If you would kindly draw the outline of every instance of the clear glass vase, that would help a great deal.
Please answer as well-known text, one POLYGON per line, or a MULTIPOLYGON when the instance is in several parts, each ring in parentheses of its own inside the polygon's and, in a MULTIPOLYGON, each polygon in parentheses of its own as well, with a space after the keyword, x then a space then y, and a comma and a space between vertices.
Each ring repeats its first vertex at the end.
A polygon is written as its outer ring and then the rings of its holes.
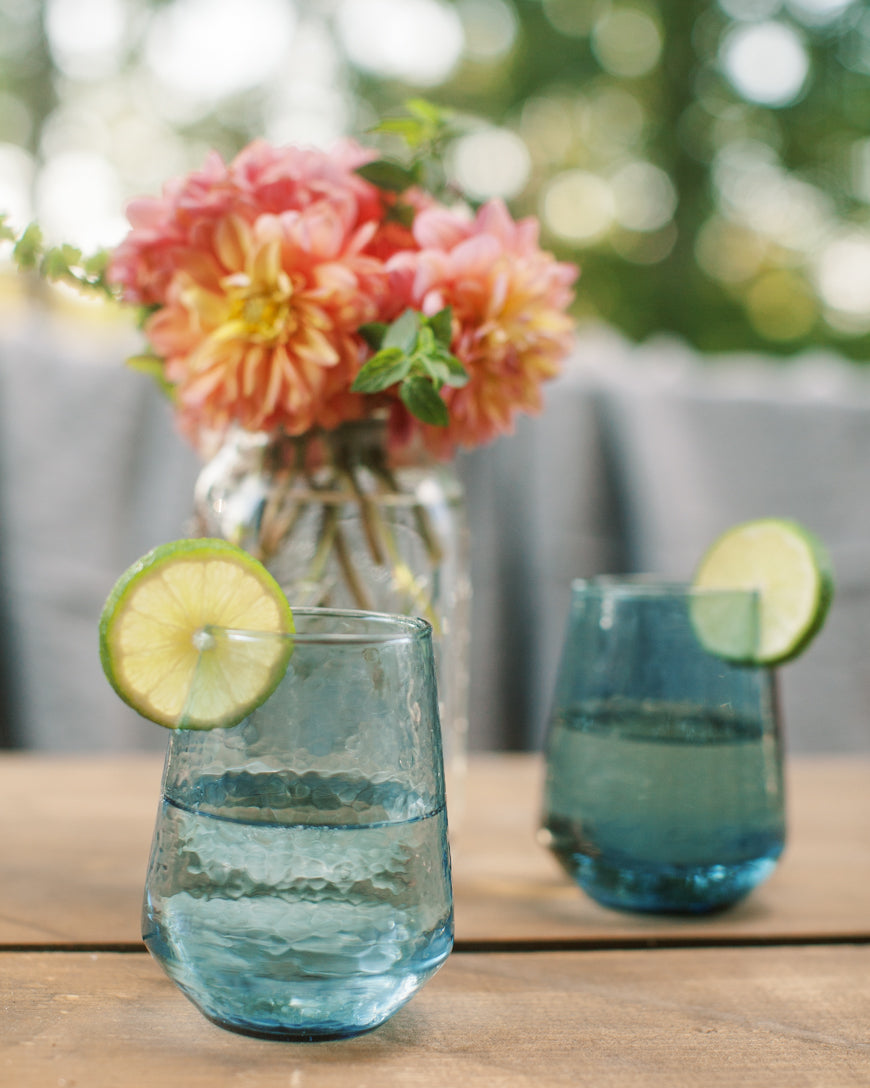
MULTIPOLYGON (((420 619, 345 611, 298 609, 292 635, 209 629, 211 640, 232 639, 254 660, 262 650, 273 661, 276 640, 286 645, 286 674, 266 701, 235 727, 178 731, 171 733, 144 897, 143 936, 150 953, 206 1017, 231 1030, 266 1037, 307 1040, 353 1036, 378 1026, 415 995, 449 955, 453 941, 453 913, 442 760, 430 626, 420 619)), ((193 684, 213 682, 208 663, 195 674, 193 684)))
POLYGON ((448 795, 455 827, 462 807, 468 724, 468 660, 470 585, 463 488, 450 465, 431 463, 395 463, 387 453, 385 423, 378 418, 346 423, 334 430, 291 437, 282 432, 260 433, 232 430, 199 474, 194 497, 194 530, 198 535, 223 537, 258 557, 279 581, 293 607, 348 608, 424 617, 433 627, 448 795))

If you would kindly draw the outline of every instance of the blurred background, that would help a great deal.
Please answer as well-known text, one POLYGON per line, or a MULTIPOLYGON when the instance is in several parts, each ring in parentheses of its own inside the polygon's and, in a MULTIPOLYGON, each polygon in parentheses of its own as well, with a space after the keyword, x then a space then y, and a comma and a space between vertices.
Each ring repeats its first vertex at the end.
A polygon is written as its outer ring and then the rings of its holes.
MULTIPOLYGON (((576 302, 578 348, 550 395, 545 419, 523 420, 514 436, 459 458, 469 497, 473 577, 472 747, 531 747, 540 742, 572 576, 642 568, 685 579, 712 536, 736 520, 772 513, 800 518, 819 534, 833 552, 841 593, 827 631, 783 679, 791 741, 797 750, 870 748, 863 647, 870 617, 870 527, 863 503, 870 484, 870 394, 863 364, 870 356, 870 10, 856 0, 0 0, 0 206, 17 228, 36 218, 49 238, 94 250, 123 237, 125 201, 201 164, 209 147, 229 157, 252 138, 327 146, 344 134, 358 135, 414 95, 457 110, 465 122, 447 157, 450 175, 474 202, 502 196, 517 215, 537 215, 545 247, 582 267, 576 302)), ((117 706, 94 661, 95 620, 116 574, 153 543, 182 534, 197 466, 148 382, 120 365, 137 337, 118 315, 8 271, 0 279, 0 616, 7 634, 0 669, 0 738, 6 744, 67 748, 153 746, 163 741, 117 706)))
POLYGON ((0 0, 0 203, 18 223, 37 217, 48 233, 88 248, 115 243, 124 231, 123 207, 130 194, 158 192, 165 179, 200 165, 208 147, 230 156, 255 134, 276 141, 328 145, 343 133, 357 133, 416 93, 466 113, 472 125, 451 150, 450 168, 471 198, 505 197, 517 213, 539 215, 546 244, 585 268, 577 316, 601 318, 636 339, 663 329, 679 333, 704 351, 755 348, 781 353, 831 343, 851 358, 866 359, 870 350, 870 12, 863 0, 346 0, 0 0))

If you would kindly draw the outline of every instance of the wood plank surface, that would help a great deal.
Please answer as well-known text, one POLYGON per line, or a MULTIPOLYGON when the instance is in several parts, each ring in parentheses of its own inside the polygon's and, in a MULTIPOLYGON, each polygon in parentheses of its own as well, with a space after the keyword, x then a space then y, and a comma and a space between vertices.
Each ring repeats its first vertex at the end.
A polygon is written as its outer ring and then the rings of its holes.
POLYGON ((101 757, 61 757, 18 753, 0 756, 0 826, 4 835, 0 853, 0 945, 50 945, 141 942, 139 922, 144 878, 160 791, 162 759, 151 756, 101 757))
MULTIPOLYGON (((498 754, 471 757, 461 821, 455 831, 454 853, 457 947, 577 945, 628 945, 645 941, 683 942, 855 938, 870 934, 870 759, 793 760, 789 766, 789 845, 780 866, 768 883, 732 910, 707 918, 664 918, 610 911, 597 906, 574 886, 535 839, 542 766, 536 756, 498 754)), ((139 942, 139 904, 160 786, 161 762, 152 756, 62 757, 27 754, 0 755, 0 947, 88 945, 102 948, 139 942)))
POLYGON ((201 1017, 144 953, 0 953, 0 1083, 18 1088, 313 1088, 438 1088, 456 1084, 468 1088, 544 1088, 584 1084, 609 1088, 865 1088, 870 1082, 870 947, 832 947, 621 950, 536 953, 456 953, 423 991, 382 1028, 354 1040, 310 1045, 262 1041, 220 1030, 201 1017))
POLYGON ((614 944, 652 940, 672 942, 863 937, 870 934, 870 759, 853 757, 794 759, 787 764, 787 847, 773 877, 735 907, 708 917, 665 917, 614 911, 599 906, 578 890, 535 837, 544 771, 540 759, 523 755, 480 755, 472 762, 466 794, 466 807, 455 845, 454 885, 457 907, 457 936, 465 942, 572 942, 614 944))

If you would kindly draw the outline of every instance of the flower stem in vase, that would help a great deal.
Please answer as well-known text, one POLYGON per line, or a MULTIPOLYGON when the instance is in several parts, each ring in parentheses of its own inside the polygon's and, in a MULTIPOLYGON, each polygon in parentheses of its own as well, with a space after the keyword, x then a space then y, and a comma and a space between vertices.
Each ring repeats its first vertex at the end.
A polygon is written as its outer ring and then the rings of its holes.
POLYGON ((195 493, 195 524, 198 535, 225 537, 260 558, 279 582, 293 607, 324 606, 421 615, 433 625, 446 768, 451 787, 451 823, 461 822, 463 770, 467 728, 467 667, 469 587, 462 489, 450 465, 389 462, 381 421, 367 420, 344 425, 335 431, 297 436, 237 430, 227 434, 222 447, 202 469, 195 493))

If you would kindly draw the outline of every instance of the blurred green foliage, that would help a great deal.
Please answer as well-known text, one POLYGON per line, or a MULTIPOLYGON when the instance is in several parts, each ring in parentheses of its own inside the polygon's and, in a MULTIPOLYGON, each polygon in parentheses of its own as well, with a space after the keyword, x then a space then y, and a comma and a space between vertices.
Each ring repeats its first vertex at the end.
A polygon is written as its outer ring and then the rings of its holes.
MULTIPOLYGON (((350 2, 360 8, 373 0, 295 0, 295 28, 315 26, 333 42, 338 68, 326 81, 347 100, 342 127, 358 135, 414 97, 454 109, 467 121, 466 148, 475 149, 471 135, 492 132, 503 140, 480 152, 498 194, 499 146, 510 152, 521 183, 505 194, 515 213, 539 216, 545 245, 582 267, 577 303, 578 318, 604 320, 637 340, 662 331, 677 334, 705 352, 753 350, 790 355, 825 346, 861 362, 870 358, 870 18, 865 0, 412 0, 404 10, 448 9, 464 36, 464 48, 441 80, 424 84, 360 62, 340 30, 350 2)), ((75 0, 0 0, 0 183, 3 145, 23 148, 34 165, 34 187, 58 140, 58 114, 78 101, 82 142, 96 139, 81 118, 83 108, 100 116, 99 152, 111 159, 125 143, 116 133, 138 109, 160 135, 146 161, 141 144, 118 168, 123 190, 154 191, 154 177, 175 173, 186 155, 197 165, 209 145, 228 155, 275 123, 275 96, 264 80, 215 99, 208 110, 165 110, 149 79, 147 37, 152 21, 188 0, 89 0, 80 10, 83 21, 103 4, 123 7, 126 22, 117 69, 98 80, 62 70, 49 30, 59 9, 75 0)), ((296 94, 279 106, 286 121, 304 98, 296 94)), ((461 176, 461 155, 447 156, 461 176)), ((378 29, 387 40, 395 29, 388 23, 378 29)), ((381 0, 371 19, 390 11, 381 0)), ((290 79, 294 62, 288 62, 280 78, 290 79)))
MULTIPOLYGON (((579 313, 603 318, 637 340, 661 331, 677 333, 704 351, 756 350, 789 353, 827 345, 855 359, 870 359, 870 13, 863 2, 798 5, 759 2, 728 5, 733 9, 765 15, 738 19, 712 0, 626 0, 622 2, 514 0, 518 34, 509 55, 489 66, 466 60, 432 98, 513 129, 533 145, 531 182, 512 204, 518 212, 540 214, 542 190, 557 173, 578 168, 606 177, 634 158, 661 167, 672 181, 677 198, 673 219, 658 232, 640 233, 615 227, 600 237, 576 245, 549 230, 547 239, 561 256, 581 263, 579 313), (730 80, 722 58, 731 34, 763 24, 785 26, 805 50, 809 69, 798 94, 780 105, 744 98, 730 80), (595 26, 614 12, 639 11, 660 30, 660 59, 640 75, 623 75, 608 69, 595 45, 595 26), (609 94, 613 105, 637 103, 642 117, 631 139, 609 139, 589 117, 609 94), (555 155, 534 154, 534 104, 551 100, 567 131, 555 155), (853 298, 838 299, 836 274, 825 295, 819 280, 828 247, 847 239, 840 249, 855 262, 853 298), (746 155, 738 202, 716 177, 742 149, 746 155)), ((379 110, 393 108, 406 89, 363 76, 359 91, 379 110)))

